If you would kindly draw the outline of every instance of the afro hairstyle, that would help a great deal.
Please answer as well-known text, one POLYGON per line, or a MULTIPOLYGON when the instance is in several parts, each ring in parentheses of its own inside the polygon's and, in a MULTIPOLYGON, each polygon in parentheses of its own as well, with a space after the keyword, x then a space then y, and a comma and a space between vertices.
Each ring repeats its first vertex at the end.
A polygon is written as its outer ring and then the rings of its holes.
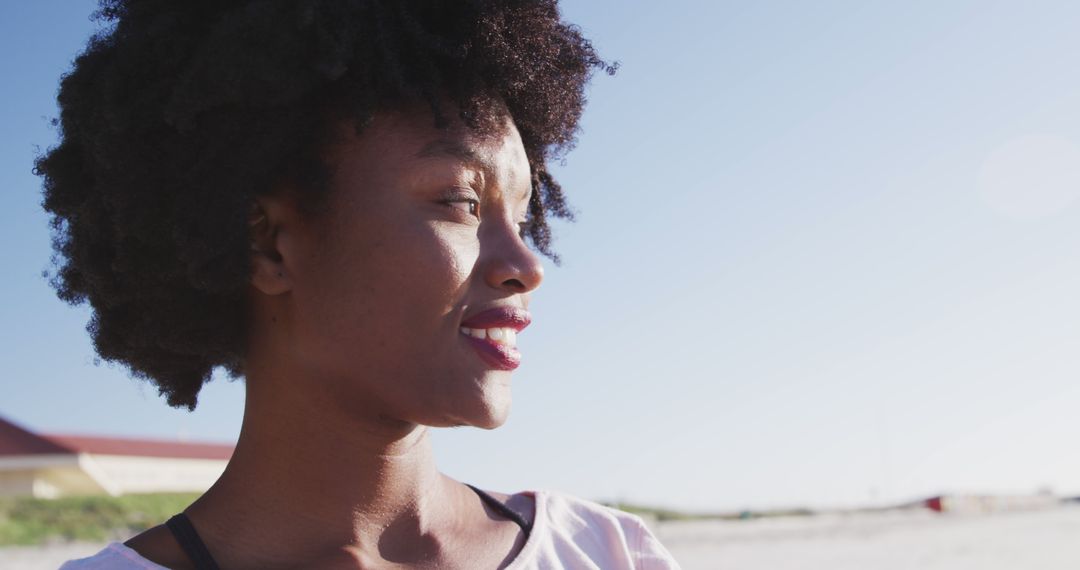
POLYGON ((320 158, 332 138, 333 125, 349 119, 360 129, 379 111, 404 108, 430 109, 435 125, 446 124, 445 111, 451 108, 470 129, 492 129, 508 113, 519 130, 530 164, 533 190, 524 234, 539 251, 552 257, 549 217, 571 218, 561 187, 548 172, 548 163, 572 148, 585 100, 584 88, 595 70, 615 73, 577 28, 562 21, 556 0, 102 0, 96 16, 104 24, 60 82, 59 142, 36 160, 35 172, 43 178, 44 208, 51 216, 54 246, 52 284, 63 301, 93 307, 88 329, 100 359, 126 366, 135 377, 151 381, 172 406, 194 409, 200 389, 219 366, 233 377, 243 376, 248 317, 246 296, 251 269, 248 219, 255 199, 287 181, 300 190, 305 204, 317 204, 330 176, 320 158))

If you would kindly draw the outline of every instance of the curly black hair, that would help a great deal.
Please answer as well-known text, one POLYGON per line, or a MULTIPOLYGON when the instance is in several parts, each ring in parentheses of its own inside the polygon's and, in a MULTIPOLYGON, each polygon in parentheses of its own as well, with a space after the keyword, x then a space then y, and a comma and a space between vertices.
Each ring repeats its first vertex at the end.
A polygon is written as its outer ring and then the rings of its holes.
POLYGON ((351 119, 360 128, 378 111, 411 107, 430 108, 435 125, 446 125, 444 107, 451 108, 473 129, 491 129, 508 112, 518 128, 530 162, 533 192, 525 234, 539 251, 552 256, 548 216, 571 217, 562 189, 548 172, 547 163, 573 147, 585 98, 584 88, 595 69, 614 72, 576 27, 563 22, 554 0, 103 0, 96 15, 104 24, 62 80, 58 97, 60 142, 36 160, 35 172, 43 178, 44 207, 52 216, 55 270, 51 280, 60 298, 74 305, 89 301, 94 313, 87 327, 101 360, 125 364, 134 376, 153 382, 171 406, 195 408, 199 391, 218 366, 234 377, 243 376, 247 318, 245 295, 251 270, 248 219, 254 200, 287 180, 302 189, 307 204, 316 204, 327 189, 328 169, 320 160, 337 122, 351 119))

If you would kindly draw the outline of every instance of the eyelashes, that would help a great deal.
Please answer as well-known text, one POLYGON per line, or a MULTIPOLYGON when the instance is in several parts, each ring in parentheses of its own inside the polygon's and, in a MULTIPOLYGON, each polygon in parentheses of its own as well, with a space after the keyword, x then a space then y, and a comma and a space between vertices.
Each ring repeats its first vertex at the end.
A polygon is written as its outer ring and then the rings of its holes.
POLYGON ((472 198, 452 198, 442 202, 450 208, 479 219, 479 200, 472 198))
MULTIPOLYGON (((479 198, 473 193, 454 193, 452 192, 439 202, 457 214, 463 216, 470 217, 477 221, 481 220, 480 203, 479 198)), ((518 235, 521 239, 525 239, 531 228, 531 220, 525 219, 516 223, 518 230, 518 235)))

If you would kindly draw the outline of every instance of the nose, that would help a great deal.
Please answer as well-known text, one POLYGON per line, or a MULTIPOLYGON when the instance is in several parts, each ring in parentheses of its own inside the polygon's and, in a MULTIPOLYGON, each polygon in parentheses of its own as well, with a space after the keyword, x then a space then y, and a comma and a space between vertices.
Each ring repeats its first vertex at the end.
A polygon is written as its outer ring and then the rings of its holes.
POLYGON ((494 228, 489 226, 487 236, 488 245, 484 261, 484 278, 488 285, 494 288, 514 293, 528 293, 538 288, 543 279, 544 270, 540 259, 525 243, 518 233, 518 227, 508 220, 494 228))

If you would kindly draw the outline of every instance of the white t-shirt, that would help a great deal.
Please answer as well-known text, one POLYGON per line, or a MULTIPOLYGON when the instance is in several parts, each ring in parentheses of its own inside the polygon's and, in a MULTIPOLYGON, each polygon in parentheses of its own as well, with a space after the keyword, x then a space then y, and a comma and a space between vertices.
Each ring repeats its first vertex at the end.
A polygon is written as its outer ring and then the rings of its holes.
MULTIPOLYGON (((544 491, 533 491, 536 508, 532 530, 525 545, 506 570, 661 570, 680 569, 679 565, 637 516, 573 497, 544 491)), ((121 543, 112 543, 94 556, 65 563, 60 570, 128 570, 165 568, 146 559, 121 543)))

